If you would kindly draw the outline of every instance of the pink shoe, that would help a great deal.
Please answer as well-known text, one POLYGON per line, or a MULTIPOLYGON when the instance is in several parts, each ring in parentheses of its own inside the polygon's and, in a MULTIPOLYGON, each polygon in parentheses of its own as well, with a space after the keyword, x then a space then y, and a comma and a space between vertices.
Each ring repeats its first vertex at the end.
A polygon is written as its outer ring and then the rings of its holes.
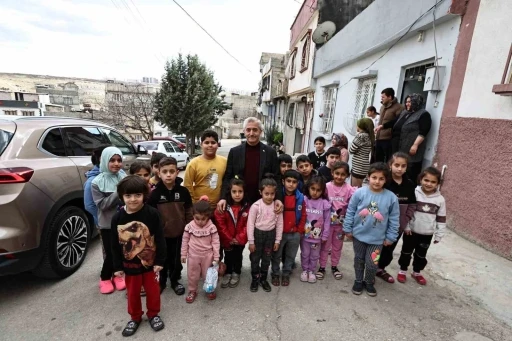
POLYGON ((422 285, 426 285, 427 283, 426 279, 420 274, 418 273, 413 273, 415 272, 411 273, 411 277, 415 279, 418 284, 422 285))
POLYGON ((99 286, 101 295, 102 294, 110 294, 114 292, 114 288, 113 284, 111 280, 104 280, 104 281, 100 279, 99 286))
POLYGON ((308 283, 316 283, 317 279, 315 273, 311 271, 310 273, 309 271, 308 279, 308 283))
POLYGON ((300 279, 300 281, 305 282, 309 281, 308 280, 308 273, 307 271, 303 271, 301 274, 300 279))
POLYGON ((116 277, 118 276, 114 277, 112 281, 114 285, 116 290, 121 291, 126 289, 126 286, 124 277, 116 277))

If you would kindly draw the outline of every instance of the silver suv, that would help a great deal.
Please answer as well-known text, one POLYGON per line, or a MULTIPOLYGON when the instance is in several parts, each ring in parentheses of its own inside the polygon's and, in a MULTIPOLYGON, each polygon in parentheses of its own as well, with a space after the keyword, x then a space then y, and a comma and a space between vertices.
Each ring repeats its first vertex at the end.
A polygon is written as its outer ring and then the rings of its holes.
POLYGON ((93 218, 84 210, 83 187, 86 179, 85 172, 92 168, 91 157, 93 150, 101 147, 113 145, 119 148, 123 153, 124 166, 127 170, 139 154, 132 143, 111 127, 94 121, 80 119, 53 117, 0 116, 0 275, 32 271, 39 276, 47 278, 62 278, 68 276, 77 270, 85 258, 94 229, 93 218))

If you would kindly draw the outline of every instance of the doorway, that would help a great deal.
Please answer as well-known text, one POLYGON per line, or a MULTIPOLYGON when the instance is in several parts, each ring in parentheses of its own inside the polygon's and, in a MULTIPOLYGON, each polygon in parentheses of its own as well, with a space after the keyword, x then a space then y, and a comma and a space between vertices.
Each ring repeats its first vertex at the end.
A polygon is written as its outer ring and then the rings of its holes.
POLYGON ((433 62, 428 63, 411 67, 405 69, 404 81, 403 83, 402 90, 401 99, 400 103, 405 104, 405 100, 410 94, 417 93, 423 96, 424 100, 423 109, 424 109, 428 99, 429 92, 423 90, 424 86, 426 73, 426 69, 435 66, 433 62))

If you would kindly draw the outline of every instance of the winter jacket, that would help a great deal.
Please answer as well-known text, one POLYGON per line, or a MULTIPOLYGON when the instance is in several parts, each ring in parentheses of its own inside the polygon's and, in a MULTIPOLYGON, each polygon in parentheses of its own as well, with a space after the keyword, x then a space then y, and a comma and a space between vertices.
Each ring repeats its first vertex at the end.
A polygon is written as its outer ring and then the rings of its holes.
POLYGON ((223 213, 221 213, 217 210, 214 211, 214 218, 219 234, 222 248, 231 249, 232 247, 231 243, 232 239, 236 239, 239 245, 244 246, 247 242, 247 224, 250 206, 246 204, 240 208, 238 213, 235 217, 232 207, 228 205, 223 213))
POLYGON ((308 156, 308 157, 312 163, 313 167, 315 170, 320 168, 321 167, 326 165, 327 161, 325 154, 326 154, 326 150, 323 152, 325 153, 319 154, 315 151, 309 153, 308 156))
POLYGON ((283 201, 284 208, 283 217, 283 233, 293 233, 298 232, 302 234, 304 233, 306 218, 306 208, 304 204, 304 195, 297 189, 294 195, 286 195, 286 193, 283 193, 284 198, 283 201))
POLYGON ((193 220, 188 224, 187 224, 184 230, 182 242, 181 255, 184 258, 191 256, 201 256, 206 253, 211 252, 213 253, 213 260, 218 262, 220 258, 220 241, 218 232, 216 227, 210 219, 204 227, 199 227, 193 220))
POLYGON ((156 208, 157 208, 161 215, 164 228, 164 234, 166 238, 171 238, 182 237, 186 224, 193 220, 192 201, 190 194, 186 188, 180 185, 184 181, 180 178, 176 178, 174 187, 170 191, 162 181, 158 182, 148 199, 147 204, 156 208))
MULTIPOLYGON (((379 125, 383 125, 388 122, 394 120, 401 113, 403 109, 402 105, 398 102, 395 97, 390 104, 386 105, 382 105, 380 110, 380 114, 379 125)), ((392 129, 382 129, 377 133, 376 140, 390 140, 392 136, 392 129)))
POLYGON ((269 205, 265 204, 261 198, 250 207, 247 225, 248 244, 254 244, 254 230, 257 229, 263 231, 269 231, 276 230, 276 238, 275 243, 280 243, 283 231, 283 214, 275 214, 275 202, 269 205))
POLYGON ((364 176, 368 173, 370 166, 370 155, 372 151, 372 143, 370 137, 367 133, 358 133, 354 139, 350 147, 350 153, 353 155, 352 160, 352 173, 360 176, 364 176))
POLYGON ((399 225, 399 209, 398 200, 395 195, 390 191, 385 189, 379 193, 372 192, 369 187, 362 187, 355 192, 350 201, 344 221, 343 230, 346 234, 352 234, 354 238, 362 242, 373 245, 382 245, 385 240, 391 243, 397 241, 399 225))
POLYGON ((405 230, 410 230, 415 233, 423 235, 434 235, 434 241, 440 241, 445 234, 446 222, 446 205, 445 200, 438 189, 435 193, 428 195, 424 193, 420 186, 418 186, 415 191, 417 203, 414 217, 410 222, 408 228, 405 230))
POLYGON ((340 187, 336 186, 332 181, 327 184, 327 193, 331 206, 330 220, 331 226, 342 226, 344 218, 345 217, 348 205, 352 196, 357 189, 357 187, 353 187, 346 183, 340 187))
POLYGON ((85 173, 87 179, 84 185, 84 206, 87 212, 91 214, 93 217, 95 225, 98 225, 98 209, 93 199, 92 192, 92 182, 96 176, 101 172, 98 166, 94 166, 92 169, 85 173))
POLYGON ((319 243, 328 239, 330 228, 330 215, 331 205, 329 201, 322 198, 314 200, 307 197, 305 197, 306 212, 307 216, 304 235, 304 241, 312 243, 319 243))
POLYGON ((385 188, 392 192, 397 196, 399 204, 400 212, 400 224, 399 231, 402 232, 404 231, 409 223, 409 221, 413 219, 416 207, 415 184, 404 174, 402 178, 402 183, 400 184, 396 183, 392 178, 386 183, 385 188))
MULTIPOLYGON (((307 180, 306 182, 301 174, 301 180, 299 181, 298 190, 302 192, 304 191, 305 186, 307 182, 307 180)), ((319 174, 317 169, 312 169, 309 179, 310 179, 314 176, 318 175, 319 174)))
POLYGON ((112 219, 118 210, 119 206, 123 204, 119 197, 117 192, 102 192, 96 184, 92 184, 92 196, 97 207, 98 219, 98 227, 101 229, 110 229, 112 219))

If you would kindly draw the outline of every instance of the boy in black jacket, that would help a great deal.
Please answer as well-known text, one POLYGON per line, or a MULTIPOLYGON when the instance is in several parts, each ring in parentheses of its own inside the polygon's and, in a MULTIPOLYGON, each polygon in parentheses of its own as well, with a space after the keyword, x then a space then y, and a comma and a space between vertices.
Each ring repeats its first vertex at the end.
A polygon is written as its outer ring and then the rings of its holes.
POLYGON ((137 331, 143 315, 141 300, 141 288, 145 287, 146 297, 147 315, 152 329, 158 331, 164 328, 164 324, 159 316, 160 308, 159 273, 164 263, 166 255, 166 247, 160 217, 157 210, 143 203, 149 192, 147 184, 143 179, 135 175, 124 177, 118 185, 118 195, 123 201, 125 205, 113 216, 111 225, 112 239, 112 251, 114 275, 118 277, 125 276, 128 302, 128 309, 131 319, 122 332, 123 336, 131 336, 137 331))
POLYGON ((177 281, 181 278, 181 272, 183 268, 180 257, 181 253, 182 239, 185 227, 193 219, 192 204, 192 199, 190 193, 185 187, 181 186, 183 180, 177 177, 179 172, 177 166, 177 160, 171 157, 164 157, 159 164, 159 172, 160 180, 152 191, 146 204, 157 208, 162 218, 164 229, 164 233, 167 249, 167 258, 160 274, 160 290, 162 291, 166 288, 167 278, 170 278, 172 288, 177 295, 183 295, 185 292, 185 287, 177 281))

